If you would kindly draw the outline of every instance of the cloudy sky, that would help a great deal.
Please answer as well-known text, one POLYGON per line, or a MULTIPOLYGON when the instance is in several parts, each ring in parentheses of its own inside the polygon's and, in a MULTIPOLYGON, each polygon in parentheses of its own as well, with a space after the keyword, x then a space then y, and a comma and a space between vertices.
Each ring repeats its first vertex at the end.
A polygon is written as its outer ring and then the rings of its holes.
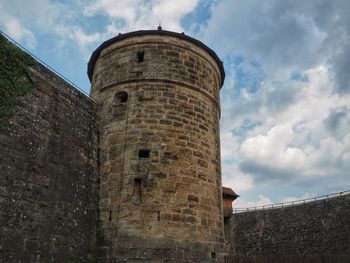
POLYGON ((92 51, 102 42, 118 34, 141 29, 156 29, 160 21, 165 30, 184 32, 200 40, 216 51, 225 64, 226 80, 221 92, 222 113, 221 128, 223 184, 231 187, 241 196, 235 206, 242 207, 273 203, 337 192, 350 189, 350 1, 344 0, 192 0, 0 0, 0 29, 81 88, 89 93, 89 83, 86 73, 86 64, 92 51))

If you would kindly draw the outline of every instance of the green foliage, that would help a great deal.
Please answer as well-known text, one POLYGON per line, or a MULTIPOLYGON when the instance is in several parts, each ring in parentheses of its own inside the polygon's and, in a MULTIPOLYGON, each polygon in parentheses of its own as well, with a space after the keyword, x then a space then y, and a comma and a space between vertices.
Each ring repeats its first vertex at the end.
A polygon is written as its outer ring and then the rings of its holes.
POLYGON ((28 72, 27 70, 28 66, 33 65, 34 61, 31 56, 24 52, 8 41, 5 37, 0 34, 0 127, 4 122, 4 121, 10 117, 14 114, 14 109, 18 100, 18 97, 27 94, 34 86, 29 77, 28 76, 28 72))

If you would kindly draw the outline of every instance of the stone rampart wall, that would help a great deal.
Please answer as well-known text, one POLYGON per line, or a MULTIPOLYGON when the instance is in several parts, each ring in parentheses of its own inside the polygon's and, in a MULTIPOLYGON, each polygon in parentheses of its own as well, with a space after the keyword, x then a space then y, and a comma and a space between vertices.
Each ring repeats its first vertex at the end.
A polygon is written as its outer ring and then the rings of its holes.
MULTIPOLYGON (((344 195, 335 198, 323 200, 285 208, 242 213, 235 214, 226 225, 226 233, 232 255, 247 257, 248 255, 253 260, 255 256, 272 256, 280 255, 297 256, 304 255, 311 256, 315 255, 334 256, 350 259, 350 195, 344 195)), ((344 262, 342 261, 333 261, 336 262, 344 262)))
MULTIPOLYGON (((26 95, 17 97, 17 102, 13 109, 13 115, 9 118, 1 119, 0 134, 0 262, 94 262, 97 218, 98 212, 97 151, 97 128, 94 105, 88 98, 38 63, 34 62, 27 70, 21 81, 31 83, 32 88, 26 95)), ((2 80, 8 76, 1 74, 2 80)), ((2 44, 9 45, 2 39, 2 44)), ((11 83, 11 79, 5 79, 11 83)))

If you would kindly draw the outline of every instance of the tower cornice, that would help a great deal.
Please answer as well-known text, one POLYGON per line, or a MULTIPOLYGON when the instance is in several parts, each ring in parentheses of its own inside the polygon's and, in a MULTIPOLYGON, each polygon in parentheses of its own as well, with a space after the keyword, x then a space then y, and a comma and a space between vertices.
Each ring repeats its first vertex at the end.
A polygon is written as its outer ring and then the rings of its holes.
POLYGON ((200 41, 184 34, 185 33, 180 33, 157 29, 159 30, 143 30, 135 31, 123 34, 118 34, 117 36, 110 39, 102 43, 92 54, 89 60, 88 65, 87 73, 91 82, 95 64, 100 55, 101 51, 113 44, 117 42, 128 38, 135 37, 151 35, 162 36, 168 36, 177 38, 183 40, 187 41, 201 48, 207 52, 215 61, 219 69, 220 73, 220 88, 223 84, 225 79, 225 73, 223 63, 219 58, 217 54, 210 48, 204 44, 200 41))

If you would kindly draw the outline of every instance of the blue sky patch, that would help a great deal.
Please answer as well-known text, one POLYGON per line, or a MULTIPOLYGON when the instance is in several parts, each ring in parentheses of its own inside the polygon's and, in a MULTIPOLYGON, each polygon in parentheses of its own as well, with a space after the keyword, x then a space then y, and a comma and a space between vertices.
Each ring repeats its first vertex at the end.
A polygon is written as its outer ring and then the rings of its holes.
POLYGON ((246 136, 248 132, 252 130, 256 127, 261 125, 263 123, 259 121, 258 122, 254 122, 248 119, 244 119, 243 123, 238 127, 232 130, 232 134, 238 137, 243 140, 246 136))
POLYGON ((161 21, 164 30, 183 32, 197 38, 214 50, 223 61, 226 73, 225 85, 221 90, 221 131, 223 138, 221 148, 225 155, 222 159, 223 169, 223 184, 232 188, 241 196, 235 203, 239 205, 249 202, 260 202, 259 195, 267 196, 274 203, 286 197, 300 197, 307 193, 321 194, 350 189, 349 166, 350 139, 348 106, 350 102, 350 81, 348 67, 350 60, 350 28, 348 24, 348 1, 327 1, 328 5, 320 6, 317 0, 301 1, 269 1, 253 0, 249 1, 227 0, 108 1, 102 0, 71 1, 65 0, 31 1, 2 0, 0 11, 0 29, 33 53, 47 64, 88 93, 91 87, 86 73, 89 56, 100 44, 118 34, 138 30, 156 28, 161 21), (291 145, 298 151, 285 152, 291 145))
POLYGON ((290 79, 296 81, 304 82, 308 82, 309 80, 307 74, 302 74, 298 72, 293 72, 290 79))

